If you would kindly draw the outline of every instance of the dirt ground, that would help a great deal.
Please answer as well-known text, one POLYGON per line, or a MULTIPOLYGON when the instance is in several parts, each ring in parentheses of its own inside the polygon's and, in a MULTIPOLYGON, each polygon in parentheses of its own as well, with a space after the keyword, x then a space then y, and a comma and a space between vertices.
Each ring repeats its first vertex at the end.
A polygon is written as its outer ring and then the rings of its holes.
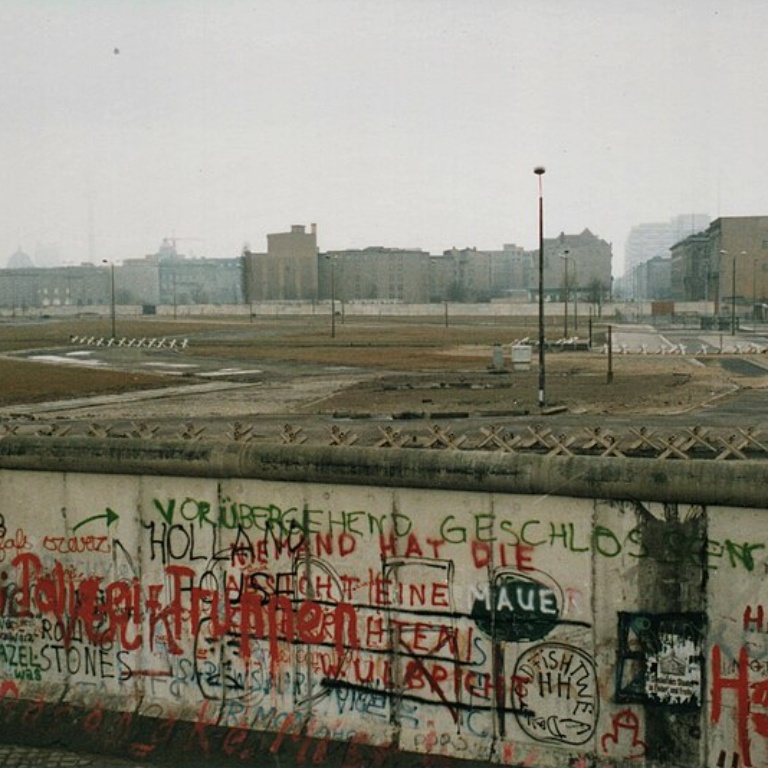
MULTIPOLYGON (((573 413, 603 413, 620 414, 678 412, 698 405, 745 384, 722 369, 717 363, 701 362, 691 358, 682 360, 629 357, 614 362, 612 383, 608 383, 606 360, 593 353, 578 352, 547 356, 545 372, 545 400, 548 409, 563 409, 573 413)), ((512 370, 511 366, 498 373, 482 366, 488 356, 477 349, 475 358, 467 356, 465 370, 444 370, 425 373, 388 373, 358 384, 310 406, 316 411, 325 413, 346 412, 358 416, 367 412, 375 414, 409 411, 491 413, 538 411, 538 365, 527 371, 512 370)))
MULTIPOLYGON (((90 319, 0 325, 0 408, 9 408, 54 400, 199 384, 215 373, 217 382, 234 384, 232 389, 187 397, 168 397, 148 403, 93 410, 93 416, 128 418, 219 416, 230 418, 258 413, 343 414, 358 417, 401 414, 492 414, 538 412, 538 367, 535 353, 530 370, 513 370, 507 349, 503 367, 494 366, 494 344, 530 334, 531 326, 512 327, 468 322, 448 328, 429 322, 346 322, 330 338, 326 321, 287 320, 188 320, 183 323, 135 320, 119 324, 125 338, 159 337, 190 340, 188 348, 161 356, 158 350, 96 349, 106 364, 88 366, 71 357, 65 366, 50 358, 86 348, 91 351, 104 322, 90 319), (187 365, 191 371, 183 375, 161 372, 163 359, 167 365, 187 365), (72 341, 73 337, 92 340, 89 347, 72 341)), ((751 365, 748 373, 724 364, 726 355, 612 355, 612 383, 608 382, 608 356, 595 351, 551 351, 546 354, 546 408, 574 413, 616 414, 679 413, 742 387, 768 387, 768 371, 751 365)))

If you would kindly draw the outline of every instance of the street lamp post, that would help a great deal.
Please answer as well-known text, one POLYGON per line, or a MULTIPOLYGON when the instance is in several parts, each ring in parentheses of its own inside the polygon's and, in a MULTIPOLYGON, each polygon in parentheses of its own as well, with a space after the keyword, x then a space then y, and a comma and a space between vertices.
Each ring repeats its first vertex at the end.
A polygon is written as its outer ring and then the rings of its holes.
POLYGON ((539 238, 538 290, 538 308, 539 354, 538 397, 538 404, 542 409, 545 405, 545 342, 544 319, 544 255, 543 232, 543 202, 542 179, 545 169, 542 165, 534 168, 534 172, 538 177, 539 238))
POLYGON ((704 295, 704 315, 707 316, 709 309, 709 296, 711 276, 710 273, 710 263, 708 258, 705 264, 705 272, 704 295))
POLYGON ((567 250, 559 257, 564 260, 564 336, 567 340, 569 327, 568 326, 568 310, 569 288, 568 264, 571 259, 568 255, 570 251, 567 250))
POLYGON ((102 260, 102 263, 109 264, 110 270, 110 288, 111 322, 111 338, 116 339, 116 310, 115 287, 115 280, 114 263, 106 260, 102 260))
MULTIPOLYGON (((731 335, 735 337, 736 327, 736 280, 737 268, 736 255, 734 254, 732 258, 731 289, 731 335)), ((720 255, 728 256, 728 250, 720 250, 720 255)), ((740 256, 747 256, 747 251, 741 251, 740 256)))
POLYGON ((752 279, 752 308, 751 313, 753 320, 757 320, 756 315, 757 293, 757 264, 758 260, 753 258, 752 279))
POLYGON ((732 261, 732 283, 731 312, 731 335, 735 336, 736 305, 736 257, 734 254, 732 261))
POLYGON ((573 269, 574 275, 573 284, 574 282, 574 297, 573 301, 574 311, 574 331, 578 333, 578 306, 579 284, 577 265, 574 259, 573 269))
MULTIPOLYGON (((733 264, 732 287, 733 298, 732 313, 732 321, 731 334, 735 336, 736 324, 736 260, 734 256, 733 264)), ((748 255, 746 251, 741 251, 739 256, 746 257, 748 255)), ((741 259, 746 263, 746 258, 741 259)))
POLYGON ((335 262, 332 257, 328 257, 330 262, 330 278, 331 300, 331 338, 335 338, 336 334, 336 321, 335 302, 336 298, 335 291, 335 262))

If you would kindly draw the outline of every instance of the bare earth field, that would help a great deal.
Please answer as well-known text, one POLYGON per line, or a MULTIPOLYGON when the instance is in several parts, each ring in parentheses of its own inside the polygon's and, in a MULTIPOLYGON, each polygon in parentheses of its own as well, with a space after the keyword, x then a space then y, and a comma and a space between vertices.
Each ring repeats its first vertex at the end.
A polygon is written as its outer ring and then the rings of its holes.
MULTIPOLYGON (((514 326, 500 323, 454 320, 450 327, 424 319, 410 321, 346 319, 331 339, 328 317, 224 320, 188 319, 176 322, 140 318, 119 321, 119 338, 189 340, 185 350, 106 346, 108 321, 93 318, 0 323, 0 407, 5 411, 44 402, 217 382, 223 391, 183 395, 95 409, 92 414, 104 418, 211 417, 234 418, 262 413, 343 414, 358 417, 403 413, 537 413, 538 373, 536 351, 529 371, 512 370, 508 343, 535 333, 533 323, 514 326), (499 371, 492 366, 495 343, 505 344, 505 367, 499 371)), ((618 414, 679 413, 742 387, 762 388, 768 385, 768 372, 752 366, 748 376, 723 364, 725 355, 613 355, 613 383, 607 383, 608 357, 598 352, 549 352, 546 356, 547 408, 575 413, 618 414)))

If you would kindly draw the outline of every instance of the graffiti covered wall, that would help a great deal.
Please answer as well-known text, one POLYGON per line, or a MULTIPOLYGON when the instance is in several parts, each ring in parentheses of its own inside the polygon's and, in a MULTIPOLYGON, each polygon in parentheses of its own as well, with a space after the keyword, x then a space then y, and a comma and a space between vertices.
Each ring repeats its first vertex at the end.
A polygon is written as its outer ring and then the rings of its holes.
POLYGON ((574 485, 574 464, 541 457, 526 458, 526 469, 548 461, 541 489, 523 480, 515 456, 492 466, 496 481, 471 457, 449 490, 440 487, 440 458, 390 470, 387 484, 363 475, 354 451, 334 455, 334 464, 300 448, 258 463, 250 455, 188 454, 175 447, 161 455, 57 442, 53 452, 21 439, 0 441, 0 669, 6 738, 17 738, 53 716, 66 725, 74 744, 82 739, 144 758, 173 743, 174 729, 186 726, 185 747, 216 759, 253 760, 254 750, 276 754, 290 747, 297 763, 333 763, 333 745, 345 745, 336 763, 354 766, 365 749, 379 764, 408 755, 419 764, 458 760, 545 766, 681 765, 731 768, 768 765, 768 597, 764 583, 768 560, 764 509, 718 506, 691 487, 689 502, 667 501, 652 467, 629 461, 623 473, 648 472, 645 501, 628 501, 593 479, 574 485))

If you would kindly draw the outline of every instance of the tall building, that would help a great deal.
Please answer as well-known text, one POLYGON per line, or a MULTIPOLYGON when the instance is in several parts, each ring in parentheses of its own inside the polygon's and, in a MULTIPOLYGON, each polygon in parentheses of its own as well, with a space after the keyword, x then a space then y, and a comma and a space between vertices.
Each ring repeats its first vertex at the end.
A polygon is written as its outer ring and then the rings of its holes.
POLYGON ((713 281, 714 273, 710 257, 710 242, 706 232, 699 232, 689 236, 673 245, 671 249, 670 290, 671 298, 678 301, 711 301, 715 295, 715 289, 713 281))
POLYGON ((640 224, 632 228, 627 239, 625 247, 625 274, 629 275, 637 266, 657 256, 668 258, 673 245, 691 235, 706 229, 710 221, 710 217, 705 214, 685 214, 674 217, 666 222, 646 223, 640 224))
POLYGON ((288 233, 267 234, 267 254, 244 250, 243 255, 245 275, 245 294, 248 301, 279 300, 314 300, 318 298, 318 268, 317 227, 313 223, 308 233, 304 225, 293 225, 288 233))

